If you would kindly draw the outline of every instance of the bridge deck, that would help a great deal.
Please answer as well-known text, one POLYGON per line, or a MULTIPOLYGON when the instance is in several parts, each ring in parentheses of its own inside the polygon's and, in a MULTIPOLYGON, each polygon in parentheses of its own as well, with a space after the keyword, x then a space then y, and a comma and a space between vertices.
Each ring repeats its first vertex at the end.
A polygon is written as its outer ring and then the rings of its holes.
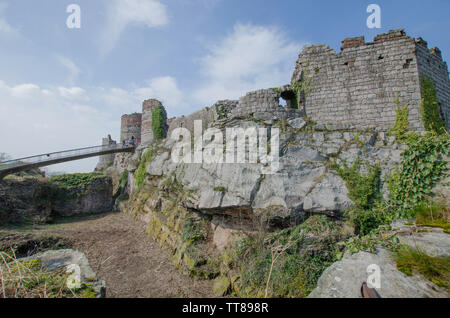
POLYGON ((45 154, 0 162, 0 179, 4 178, 7 175, 26 170, 65 162, 70 161, 77 160, 114 153, 129 152, 134 152, 135 147, 130 145, 123 146, 120 144, 113 144, 111 145, 105 145, 69 150, 45 154))

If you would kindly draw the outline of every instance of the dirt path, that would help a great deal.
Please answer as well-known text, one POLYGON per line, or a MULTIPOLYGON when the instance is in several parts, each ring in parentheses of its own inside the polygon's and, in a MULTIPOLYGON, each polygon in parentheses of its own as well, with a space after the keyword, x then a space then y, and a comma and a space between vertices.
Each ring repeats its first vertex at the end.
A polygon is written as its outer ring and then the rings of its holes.
POLYGON ((143 224, 134 220, 128 215, 124 213, 111 213, 101 215, 60 221, 56 225, 33 230, 31 232, 60 236, 68 239, 73 243, 73 248, 84 252, 87 256, 91 266, 98 274, 98 278, 106 281, 107 289, 107 297, 213 297, 211 281, 196 280, 182 274, 170 263, 168 250, 162 249, 145 233, 143 224))

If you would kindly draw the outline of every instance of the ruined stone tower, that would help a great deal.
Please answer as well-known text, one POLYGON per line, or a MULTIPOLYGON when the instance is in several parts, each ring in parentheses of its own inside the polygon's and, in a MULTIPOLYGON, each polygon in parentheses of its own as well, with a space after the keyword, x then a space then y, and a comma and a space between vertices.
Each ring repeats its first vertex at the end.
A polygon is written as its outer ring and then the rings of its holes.
MULTIPOLYGON (((100 171, 106 168, 110 165, 113 164, 115 158, 115 154, 107 154, 99 157, 99 161, 95 169, 95 171, 100 171)), ((115 145, 116 141, 112 139, 110 135, 106 136, 108 137, 102 139, 102 146, 106 146, 115 145)))
POLYGON ((441 115, 449 128, 450 108, 450 85, 447 64, 443 61, 439 48, 428 49, 425 41, 420 38, 416 40, 406 35, 402 28, 376 36, 373 42, 366 43, 363 37, 349 38, 342 41, 341 53, 337 53, 327 45, 313 45, 306 48, 300 53, 292 79, 292 84, 303 84, 304 100, 303 105, 307 117, 318 123, 337 123, 346 124, 356 128, 366 128, 377 127, 377 129, 386 131, 392 127, 396 119, 397 97, 401 107, 408 104, 410 130, 420 131, 424 129, 421 119, 421 75, 429 78, 435 83, 441 115))
POLYGON ((152 121, 153 111, 156 107, 160 106, 163 111, 163 119, 164 133, 167 133, 167 114, 165 109, 161 102, 155 99, 151 99, 143 101, 142 112, 142 118, 141 135, 142 141, 140 142, 144 145, 150 145, 154 140, 154 136, 152 128, 152 121))
POLYGON ((132 114, 127 114, 122 116, 121 119, 121 125, 120 142, 124 141, 125 140, 127 141, 133 137, 137 140, 141 140, 141 130, 142 114, 138 113, 134 113, 132 114))

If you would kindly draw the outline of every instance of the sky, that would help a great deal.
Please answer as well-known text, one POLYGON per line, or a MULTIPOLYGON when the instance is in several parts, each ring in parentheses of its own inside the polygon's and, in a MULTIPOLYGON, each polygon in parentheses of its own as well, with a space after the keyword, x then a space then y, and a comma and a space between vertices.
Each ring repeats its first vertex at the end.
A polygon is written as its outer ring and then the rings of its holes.
MULTIPOLYGON (((438 46, 442 51, 444 60, 449 60, 450 0, 399 0, 393 1, 365 0, 328 1, 324 0, 50 0, 0 0, 0 152, 5 152, 14 158, 101 144, 101 138, 111 134, 113 139, 119 140, 121 115, 141 111, 142 100, 156 98, 162 101, 170 117, 186 115, 224 99, 236 99, 253 90, 280 86, 289 83, 297 57, 306 44, 326 44, 338 51, 344 38, 364 35, 367 41, 372 41, 375 35, 403 27, 410 37, 423 37, 431 47, 438 46), (366 22, 368 17, 367 8, 370 4, 377 4, 381 9, 381 29, 368 29, 366 22), (80 28, 68 28, 66 21, 71 14, 66 8, 75 3, 80 7, 80 28)), ((87 172, 94 170, 98 157, 48 167, 50 171, 87 172)))

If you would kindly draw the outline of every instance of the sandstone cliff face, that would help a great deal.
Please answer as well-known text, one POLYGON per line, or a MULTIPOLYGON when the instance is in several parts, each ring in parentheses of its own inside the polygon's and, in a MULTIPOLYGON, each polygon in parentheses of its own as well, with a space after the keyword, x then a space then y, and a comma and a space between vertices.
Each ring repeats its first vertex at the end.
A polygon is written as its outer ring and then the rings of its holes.
POLYGON ((112 207, 112 182, 110 177, 103 176, 99 176, 92 179, 89 183, 71 187, 67 187, 60 183, 41 178, 9 179, 0 181, 0 224, 15 223, 45 223, 51 220, 51 216, 67 216, 90 213, 95 213, 111 211, 112 207))
MULTIPOLYGON (((181 204, 186 208, 215 217, 231 227, 247 227, 254 218, 265 216, 273 225, 282 227, 298 222, 315 213, 336 216, 353 206, 353 202, 349 199, 345 181, 332 168, 333 163, 351 165, 358 159, 371 165, 381 164, 382 178, 400 161, 401 150, 392 139, 383 134, 370 131, 354 131, 344 128, 317 126, 313 129, 297 129, 287 124, 280 138, 280 171, 275 174, 262 174, 264 165, 247 163, 231 164, 227 163, 215 164, 176 164, 172 162, 171 155, 173 140, 167 140, 153 150, 153 156, 146 170, 149 179, 160 188, 166 183, 176 179, 184 190, 192 194, 181 204)), ((266 128, 270 130, 273 126, 264 122, 238 121, 232 124, 246 127, 266 128)))

